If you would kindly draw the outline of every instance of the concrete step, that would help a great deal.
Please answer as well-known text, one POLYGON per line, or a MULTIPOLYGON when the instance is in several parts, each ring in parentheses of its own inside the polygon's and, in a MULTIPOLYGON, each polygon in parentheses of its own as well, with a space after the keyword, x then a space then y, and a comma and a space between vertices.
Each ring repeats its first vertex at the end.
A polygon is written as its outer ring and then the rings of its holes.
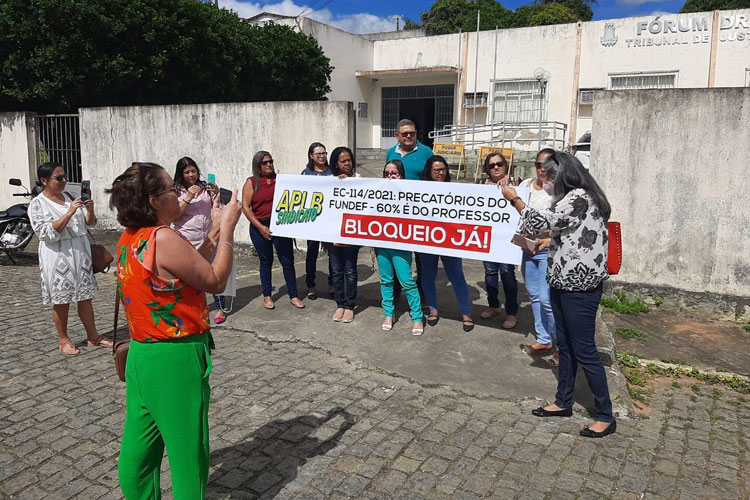
POLYGON ((368 160, 379 161, 385 161, 387 150, 382 149, 378 148, 359 148, 356 152, 356 157, 358 161, 368 160))

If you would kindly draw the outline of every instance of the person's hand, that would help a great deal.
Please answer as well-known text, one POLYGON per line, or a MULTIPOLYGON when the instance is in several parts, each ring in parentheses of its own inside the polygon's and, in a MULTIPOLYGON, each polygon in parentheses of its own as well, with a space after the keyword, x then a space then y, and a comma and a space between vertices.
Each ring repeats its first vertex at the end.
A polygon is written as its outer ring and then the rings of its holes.
POLYGON ((72 201, 70 206, 68 210, 68 213, 72 214, 74 213, 80 208, 84 206, 84 203, 80 197, 79 197, 72 201))
POLYGON ((89 213, 93 213, 94 209, 94 203, 92 199, 89 199, 84 202, 83 201, 83 206, 86 208, 89 213))
POLYGON ((214 183, 206 183, 206 188, 209 193, 213 196, 217 196, 219 194, 219 190, 218 186, 214 183))
POLYGON ((516 197, 517 195, 516 190, 506 184, 507 185, 502 185, 502 193, 504 197, 508 200, 510 200, 516 197))
MULTIPOLYGON (((237 199, 238 194, 237 189, 234 189, 228 204, 221 208, 220 212, 221 216, 221 222, 223 228, 226 225, 233 233, 238 222, 241 212, 241 207, 237 199)), ((219 203, 218 197, 214 203, 217 204, 219 203)))
POLYGON ((272 234, 269 228, 263 225, 262 225, 259 231, 261 233, 262 237, 266 239, 267 240, 271 240, 272 236, 272 234))
POLYGON ((339 176, 338 174, 338 179, 342 180, 347 178, 348 176, 344 174, 340 174, 339 176))
POLYGON ((189 203, 196 196, 197 196, 200 191, 201 187, 197 184, 193 184, 195 185, 190 186, 187 191, 187 195, 185 199, 185 201, 189 203))
POLYGON ((535 241, 535 248, 531 255, 535 255, 540 252, 549 248, 551 244, 551 238, 536 238, 535 241))
POLYGON ((499 180, 498 183, 497 183, 499 187, 507 186, 511 185, 510 180, 508 176, 505 176, 499 180))

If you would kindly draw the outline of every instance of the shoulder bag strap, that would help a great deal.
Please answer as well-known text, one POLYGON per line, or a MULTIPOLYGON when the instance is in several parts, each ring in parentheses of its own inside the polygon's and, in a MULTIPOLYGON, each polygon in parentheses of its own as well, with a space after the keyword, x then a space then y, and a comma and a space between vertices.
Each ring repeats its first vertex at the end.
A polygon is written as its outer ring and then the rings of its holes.
POLYGON ((119 292, 117 289, 117 285, 119 284, 119 280, 116 281, 115 296, 115 306, 114 315, 113 338, 113 347, 112 351, 114 356, 117 343, 117 339, 118 321, 120 302, 119 297, 119 292))

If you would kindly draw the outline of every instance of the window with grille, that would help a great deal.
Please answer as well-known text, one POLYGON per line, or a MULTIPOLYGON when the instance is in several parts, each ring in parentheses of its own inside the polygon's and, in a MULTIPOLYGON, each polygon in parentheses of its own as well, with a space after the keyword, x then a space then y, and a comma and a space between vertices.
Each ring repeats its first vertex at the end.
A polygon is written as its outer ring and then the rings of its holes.
POLYGON ((658 89, 676 88, 678 71, 670 71, 668 72, 635 73, 619 74, 610 74, 610 90, 658 89))
POLYGON ((518 80, 503 80, 494 82, 494 122, 536 122, 546 119, 547 82, 534 79, 520 79, 518 80))
MULTIPOLYGON (((382 87, 381 92, 381 137, 393 137, 396 132, 396 124, 404 116, 400 116, 402 103, 408 100, 434 100, 435 105, 434 112, 434 126, 436 130, 448 125, 453 125, 454 85, 430 85, 403 87, 382 87)), ((425 130, 425 134, 431 131, 425 130)))
POLYGON ((488 98, 488 92, 468 92, 464 93, 464 97, 463 104, 464 108, 485 107, 487 106, 488 98))
POLYGON ((361 118, 368 118, 368 104, 365 102, 358 102, 358 117, 361 118))
POLYGON ((578 118, 592 118, 593 110, 594 93, 598 90, 603 90, 599 88, 588 88, 586 89, 579 89, 578 102, 578 118))

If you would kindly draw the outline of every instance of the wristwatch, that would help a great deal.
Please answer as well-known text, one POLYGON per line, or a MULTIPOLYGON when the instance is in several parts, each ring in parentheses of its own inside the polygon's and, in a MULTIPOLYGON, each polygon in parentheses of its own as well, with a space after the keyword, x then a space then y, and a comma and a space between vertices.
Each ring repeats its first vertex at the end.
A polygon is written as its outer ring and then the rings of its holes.
POLYGON ((515 208, 515 205, 516 201, 522 200, 522 198, 517 196, 510 200, 510 202, 511 206, 515 208))

